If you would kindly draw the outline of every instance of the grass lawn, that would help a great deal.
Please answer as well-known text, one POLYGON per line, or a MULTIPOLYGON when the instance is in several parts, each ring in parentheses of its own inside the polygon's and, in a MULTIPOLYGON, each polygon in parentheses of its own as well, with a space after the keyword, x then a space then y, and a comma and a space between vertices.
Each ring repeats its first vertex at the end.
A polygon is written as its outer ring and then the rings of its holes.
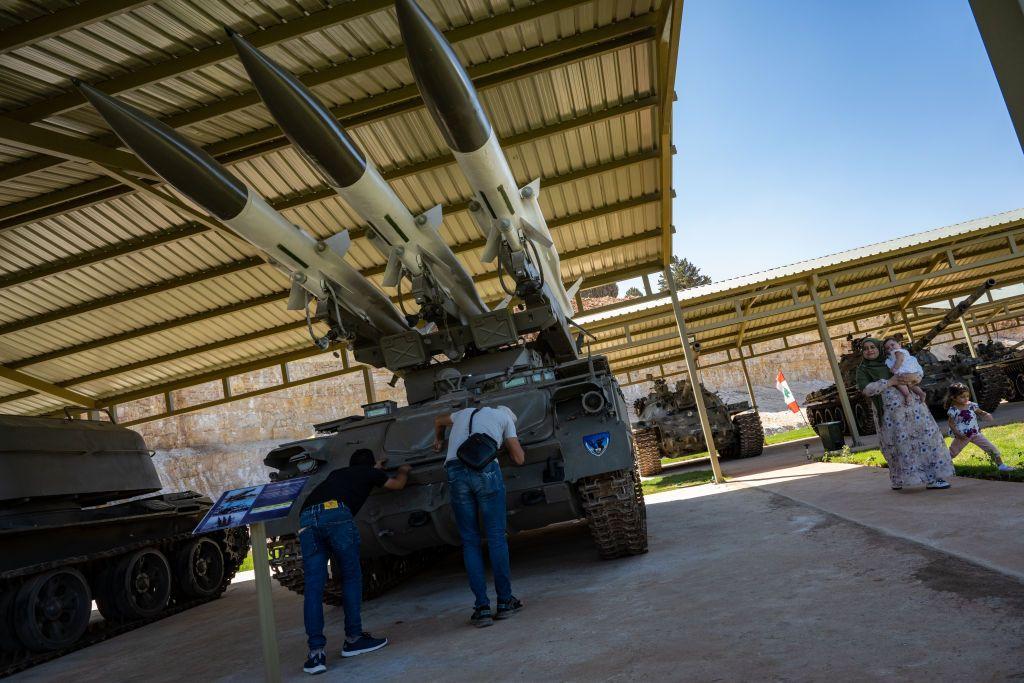
POLYGON ((644 495, 663 492, 671 490, 710 483, 714 481, 712 471, 708 469, 652 477, 641 481, 644 495))
MULTIPOLYGON (((769 445, 787 442, 809 437, 817 436, 812 427, 803 427, 765 436, 765 444, 769 445)), ((696 459, 708 457, 708 451, 671 458, 666 458, 662 459, 662 463, 666 465, 688 461, 696 459)))
POLYGON ((817 436, 812 427, 801 427, 765 436, 765 444, 768 445, 787 442, 805 438, 817 436))
MULTIPOLYGON (((1012 472, 999 472, 984 453, 974 445, 968 445, 953 461, 957 475, 978 478, 1024 482, 1024 424, 1019 423, 994 427, 983 428, 983 432, 1001 451, 1004 462, 1019 469, 1012 472)), ((827 458, 829 462, 842 462, 881 467, 887 467, 879 449, 827 458)))
POLYGON ((238 571, 248 571, 253 570, 253 558, 251 550, 244 559, 238 571))

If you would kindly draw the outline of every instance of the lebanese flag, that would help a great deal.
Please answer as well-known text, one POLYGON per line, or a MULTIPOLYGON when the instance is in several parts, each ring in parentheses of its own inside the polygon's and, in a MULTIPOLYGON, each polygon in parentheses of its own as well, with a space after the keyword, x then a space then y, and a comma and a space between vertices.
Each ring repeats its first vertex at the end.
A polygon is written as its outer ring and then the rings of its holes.
POLYGON ((800 409, 796 400, 790 389, 782 371, 780 370, 777 375, 776 382, 776 387, 783 395, 789 409, 794 413, 799 413, 800 409))

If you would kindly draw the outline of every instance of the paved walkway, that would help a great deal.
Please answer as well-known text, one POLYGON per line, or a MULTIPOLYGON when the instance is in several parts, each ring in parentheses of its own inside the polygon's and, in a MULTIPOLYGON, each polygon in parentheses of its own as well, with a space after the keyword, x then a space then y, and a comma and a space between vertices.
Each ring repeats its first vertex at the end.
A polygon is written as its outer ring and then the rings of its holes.
MULTIPOLYGON (((387 649, 348 661, 336 656, 342 630, 342 612, 328 609, 329 672, 318 680, 448 681, 625 680, 717 680, 906 681, 1024 679, 1024 558, 1021 551, 1022 492, 1017 484, 958 479, 952 490, 890 492, 884 469, 806 462, 802 443, 770 448, 762 458, 725 463, 732 482, 679 490, 648 497, 650 552, 641 557, 605 562, 597 560, 584 524, 567 524, 511 539, 515 590, 528 606, 513 619, 482 630, 467 627, 471 598, 457 554, 365 607, 364 626, 393 639, 387 649)), ((235 583, 223 598, 15 676, 18 681, 232 681, 260 680, 262 671, 253 581, 235 583)), ((275 586, 274 599, 285 680, 306 680, 299 669, 304 652, 300 597, 275 586)))

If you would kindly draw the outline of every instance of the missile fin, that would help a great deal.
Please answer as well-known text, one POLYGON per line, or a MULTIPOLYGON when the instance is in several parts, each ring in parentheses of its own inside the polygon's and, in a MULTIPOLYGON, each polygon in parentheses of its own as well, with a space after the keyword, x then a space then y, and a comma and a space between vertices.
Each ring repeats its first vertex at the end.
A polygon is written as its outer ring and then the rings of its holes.
POLYGON ((400 281, 402 270, 402 265, 400 255, 397 248, 393 248, 389 255, 383 278, 382 284, 386 287, 396 287, 400 281))
POLYGON ((303 288, 301 284, 293 280, 291 286, 287 303, 287 310, 295 311, 296 310, 302 310, 306 307, 308 300, 308 296, 307 291, 303 288))
POLYGON ((501 242, 501 234, 497 224, 492 224, 489 229, 485 246, 480 258, 482 262, 490 262, 496 259, 498 255, 501 242))
POLYGON ((526 199, 539 197, 540 189, 540 177, 538 177, 519 190, 522 198, 526 199))
POLYGON ((520 226, 526 238, 536 244, 549 248, 555 246, 549 238, 536 228, 524 218, 520 218, 520 226))
POLYGON ((340 258, 344 257, 348 250, 351 244, 351 239, 348 230, 345 229, 324 240, 324 242, 328 248, 340 258))
POLYGON ((442 270, 449 275, 453 275, 452 270, 448 264, 427 249, 421 248, 420 253, 422 259, 430 263, 430 267, 432 271, 442 270))
POLYGON ((571 299, 574 297, 579 290, 585 278, 581 277, 575 281, 573 285, 569 287, 566 293, 568 298, 571 299))
POLYGON ((422 213, 421 216, 425 218, 425 225, 429 226, 435 230, 435 231, 439 229, 443 220, 443 209, 442 205, 438 204, 422 213))

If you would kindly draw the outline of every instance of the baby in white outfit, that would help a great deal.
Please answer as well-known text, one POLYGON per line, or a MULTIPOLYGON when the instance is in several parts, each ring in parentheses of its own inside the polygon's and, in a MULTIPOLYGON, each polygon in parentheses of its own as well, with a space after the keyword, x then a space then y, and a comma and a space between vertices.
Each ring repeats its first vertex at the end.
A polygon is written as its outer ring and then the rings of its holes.
POLYGON ((901 392, 907 405, 911 402, 910 396, 911 392, 919 398, 922 403, 926 401, 926 393, 918 386, 923 379, 923 369, 918 361, 908 350, 904 348, 896 338, 891 337, 885 340, 883 345, 887 356, 885 363, 893 374, 900 377, 905 382, 894 386, 901 392))

